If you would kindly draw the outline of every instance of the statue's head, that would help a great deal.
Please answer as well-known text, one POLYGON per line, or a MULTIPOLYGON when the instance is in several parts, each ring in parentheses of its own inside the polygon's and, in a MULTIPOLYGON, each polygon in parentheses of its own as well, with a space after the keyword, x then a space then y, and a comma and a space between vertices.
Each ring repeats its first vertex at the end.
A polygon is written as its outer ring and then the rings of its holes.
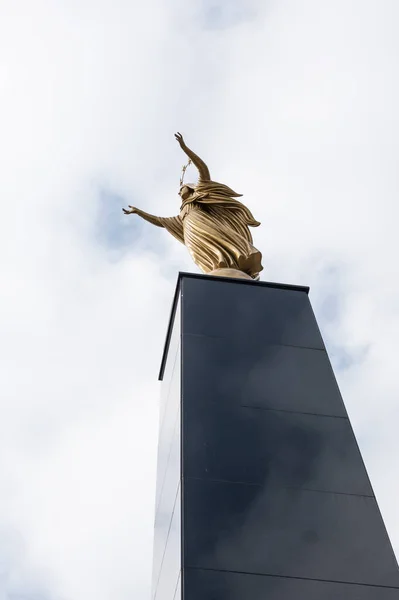
POLYGON ((194 184, 183 184, 180 186, 180 190, 178 194, 179 194, 183 201, 187 199, 194 193, 195 189, 195 188, 194 184))

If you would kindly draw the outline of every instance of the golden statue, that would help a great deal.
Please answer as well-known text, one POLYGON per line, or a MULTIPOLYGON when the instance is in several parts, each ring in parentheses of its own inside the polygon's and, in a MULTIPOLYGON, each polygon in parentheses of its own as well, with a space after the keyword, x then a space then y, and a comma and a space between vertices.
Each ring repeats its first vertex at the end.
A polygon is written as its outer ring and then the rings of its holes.
POLYGON ((174 136, 189 159, 189 163, 183 169, 179 192, 182 202, 179 216, 166 218, 154 216, 132 206, 122 211, 126 214, 137 214, 151 224, 164 228, 188 248, 190 254, 195 263, 203 273, 258 280, 260 272, 263 268, 261 263, 262 255, 253 245, 252 237, 249 227, 256 227, 261 224, 256 221, 248 208, 235 198, 242 196, 225 185, 212 181, 207 165, 191 150, 187 147, 181 134, 177 132, 174 136), (192 161, 199 173, 198 184, 187 184, 183 182, 185 170, 192 161))

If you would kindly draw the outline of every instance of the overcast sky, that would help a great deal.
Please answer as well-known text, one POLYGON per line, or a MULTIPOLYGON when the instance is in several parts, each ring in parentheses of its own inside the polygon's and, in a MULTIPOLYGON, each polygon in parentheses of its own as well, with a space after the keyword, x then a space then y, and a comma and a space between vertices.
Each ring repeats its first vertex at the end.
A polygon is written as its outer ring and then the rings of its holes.
POLYGON ((399 489, 398 382, 399 293, 398 262, 399 130, 399 0, 69 0, 0 0, 0 362, 0 600, 149 600, 159 392, 157 376, 178 270, 197 271, 184 247, 163 231, 121 212, 129 203, 164 217, 178 214, 178 184, 184 157, 172 135, 177 130, 208 163, 213 177, 240 192, 262 226, 254 231, 255 243, 264 253, 263 280, 310 285, 312 302, 395 550, 399 554, 399 517, 396 509, 399 489))

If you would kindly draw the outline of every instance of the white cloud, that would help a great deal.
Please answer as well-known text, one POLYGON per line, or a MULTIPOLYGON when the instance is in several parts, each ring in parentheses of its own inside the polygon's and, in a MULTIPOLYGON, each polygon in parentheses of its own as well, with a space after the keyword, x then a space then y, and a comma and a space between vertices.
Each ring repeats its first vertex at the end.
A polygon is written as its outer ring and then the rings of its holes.
POLYGON ((253 233, 265 256, 264 279, 311 285, 314 306, 337 365, 347 365, 337 374, 393 543, 399 549, 399 526, 392 483, 399 452, 396 430, 398 386, 395 375, 396 335, 399 329, 397 267, 398 177, 397 173, 399 84, 396 66, 399 8, 395 0, 356 0, 331 3, 318 0, 236 3, 230 12, 214 3, 152 0, 143 4, 121 0, 51 2, 3 1, 0 7, 0 183, 2 214, 0 224, 1 310, 0 521, 7 576, 0 574, 0 594, 7 600, 16 590, 30 600, 64 600, 143 597, 149 594, 158 398, 157 374, 177 271, 194 269, 184 249, 162 231, 151 232, 120 216, 121 235, 131 230, 132 241, 116 251, 110 236, 98 234, 105 226, 101 192, 109 189, 114 211, 120 211, 118 196, 149 211, 167 216, 177 213, 177 185, 183 158, 171 134, 180 129, 209 163, 213 176, 238 190, 264 225, 253 233), (212 29, 208 17, 217 13, 218 26, 212 29), (147 230, 152 245, 142 243, 147 230))

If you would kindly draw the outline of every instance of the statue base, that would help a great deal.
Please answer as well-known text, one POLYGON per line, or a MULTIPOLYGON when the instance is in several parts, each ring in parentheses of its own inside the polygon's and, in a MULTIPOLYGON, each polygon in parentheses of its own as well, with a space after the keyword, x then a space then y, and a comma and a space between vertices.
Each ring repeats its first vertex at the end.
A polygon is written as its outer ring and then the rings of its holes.
POLYGON ((230 268, 219 268, 207 273, 207 275, 223 277, 242 279, 250 280, 255 281, 251 276, 244 272, 236 269, 230 268))

